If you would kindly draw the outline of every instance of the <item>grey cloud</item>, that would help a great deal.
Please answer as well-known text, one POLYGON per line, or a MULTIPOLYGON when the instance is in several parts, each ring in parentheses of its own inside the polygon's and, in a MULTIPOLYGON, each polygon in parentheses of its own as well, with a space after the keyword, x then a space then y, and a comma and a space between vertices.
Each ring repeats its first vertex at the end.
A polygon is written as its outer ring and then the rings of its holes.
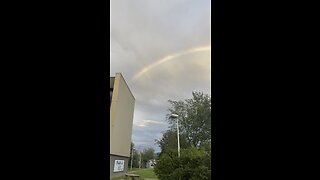
POLYGON ((152 147, 158 151, 159 151, 159 149, 158 145, 155 144, 155 140, 160 138, 163 131, 165 131, 166 127, 161 126, 157 125, 150 125, 152 126, 144 127, 138 127, 134 129, 134 132, 132 138, 133 141, 136 146, 136 147, 141 146, 148 147, 152 147))
POLYGON ((210 41, 210 27, 209 23, 210 17, 208 5, 209 1, 198 1, 201 3, 194 3, 194 1, 143 1, 139 0, 133 1, 118 0, 111 3, 111 34, 113 38, 115 35, 117 40, 123 42, 120 44, 125 44, 126 49, 132 50, 146 58, 147 59, 141 58, 139 61, 146 62, 153 59, 149 58, 160 57, 164 54, 168 54, 172 50, 176 51, 194 46, 196 44, 208 44, 210 41), (203 4, 203 2, 207 2, 207 4, 203 4), (206 12, 203 8, 207 8, 206 12))
POLYGON ((135 144, 157 148, 153 141, 167 128, 165 118, 169 104, 167 100, 182 100, 191 97, 191 91, 202 91, 210 94, 211 81, 210 56, 210 52, 204 52, 185 55, 174 59, 158 66, 141 76, 137 81, 133 81, 132 77, 137 73, 157 60, 174 53, 197 47, 210 45, 210 35, 211 31, 210 24, 210 0, 165 0, 161 1, 143 0, 111 0, 111 63, 110 76, 114 76, 117 71, 122 73, 136 99, 134 117, 134 124, 132 138, 135 144), (145 123, 145 120, 155 120, 165 124, 162 125, 149 123, 145 123), (144 123, 145 127, 137 126, 144 123))

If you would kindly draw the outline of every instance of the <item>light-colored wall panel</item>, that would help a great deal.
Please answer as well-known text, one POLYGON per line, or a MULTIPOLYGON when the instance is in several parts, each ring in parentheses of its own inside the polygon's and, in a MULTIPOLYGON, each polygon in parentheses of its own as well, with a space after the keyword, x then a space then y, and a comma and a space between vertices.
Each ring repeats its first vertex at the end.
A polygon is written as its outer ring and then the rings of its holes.
POLYGON ((110 153, 112 154, 129 157, 130 155, 130 150, 132 130, 133 120, 134 108, 134 104, 135 100, 130 90, 125 81, 120 73, 117 73, 115 77, 114 86, 110 111, 110 153))

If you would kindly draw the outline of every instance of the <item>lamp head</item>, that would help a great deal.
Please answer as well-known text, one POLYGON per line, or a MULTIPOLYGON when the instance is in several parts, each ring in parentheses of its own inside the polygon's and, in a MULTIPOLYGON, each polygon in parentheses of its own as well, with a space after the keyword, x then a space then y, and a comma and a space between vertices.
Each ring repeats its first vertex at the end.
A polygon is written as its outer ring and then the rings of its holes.
POLYGON ((177 118, 179 116, 176 114, 171 114, 170 118, 177 118))

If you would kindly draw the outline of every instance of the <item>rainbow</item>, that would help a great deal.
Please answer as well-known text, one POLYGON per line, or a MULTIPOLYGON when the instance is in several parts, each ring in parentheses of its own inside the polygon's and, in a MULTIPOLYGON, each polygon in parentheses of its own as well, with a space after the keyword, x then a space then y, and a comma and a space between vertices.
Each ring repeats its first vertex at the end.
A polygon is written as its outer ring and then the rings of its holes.
POLYGON ((203 47, 198 47, 194 48, 179 52, 168 55, 158 60, 146 67, 142 69, 135 74, 132 79, 134 81, 136 80, 149 71, 164 63, 174 59, 181 56, 198 52, 209 51, 211 50, 211 46, 201 46, 203 47))

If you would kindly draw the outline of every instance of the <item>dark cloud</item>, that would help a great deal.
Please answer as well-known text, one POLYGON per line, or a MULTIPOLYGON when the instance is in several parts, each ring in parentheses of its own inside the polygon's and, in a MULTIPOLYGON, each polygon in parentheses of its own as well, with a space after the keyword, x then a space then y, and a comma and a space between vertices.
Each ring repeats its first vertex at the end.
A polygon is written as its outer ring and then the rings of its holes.
POLYGON ((202 91, 206 93, 210 93, 211 80, 210 75, 211 71, 210 66, 210 51, 185 54, 174 58, 164 63, 157 65, 134 80, 133 77, 157 61, 178 52, 183 52, 190 49, 205 46, 210 46, 210 0, 165 0, 161 1, 143 0, 111 0, 111 72, 110 76, 112 76, 117 72, 121 72, 126 80, 136 100, 135 108, 133 134, 132 135, 133 142, 141 147, 153 147, 159 150, 154 144, 154 140, 159 138, 161 134, 167 127, 165 120, 165 116, 169 105, 167 100, 182 100, 191 97, 191 91, 202 91))

